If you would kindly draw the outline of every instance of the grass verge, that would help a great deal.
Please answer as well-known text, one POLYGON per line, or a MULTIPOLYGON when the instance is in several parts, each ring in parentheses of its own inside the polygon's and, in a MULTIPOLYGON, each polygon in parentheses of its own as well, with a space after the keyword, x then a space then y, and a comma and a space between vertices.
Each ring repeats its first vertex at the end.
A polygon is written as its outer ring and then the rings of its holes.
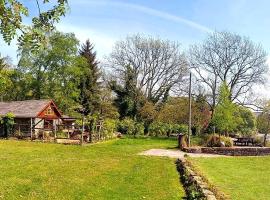
POLYGON ((228 199, 239 200, 252 200, 256 199, 265 200, 270 199, 269 189, 270 185, 269 178, 270 180, 270 174, 268 170, 270 163, 270 157, 269 156, 265 157, 231 157, 209 158, 189 158, 189 160, 195 168, 195 170, 207 179, 207 180, 216 190, 221 191, 226 195, 228 199))

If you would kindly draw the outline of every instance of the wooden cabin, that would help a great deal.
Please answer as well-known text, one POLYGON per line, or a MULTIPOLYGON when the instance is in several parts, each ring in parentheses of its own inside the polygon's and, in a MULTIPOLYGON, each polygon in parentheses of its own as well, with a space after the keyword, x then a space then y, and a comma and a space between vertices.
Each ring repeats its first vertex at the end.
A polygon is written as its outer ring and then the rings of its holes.
POLYGON ((28 100, 24 101, 18 101, 4 102, 0 102, 0 116, 4 116, 8 113, 12 113, 14 116, 15 125, 14 128, 24 133, 28 134, 34 134, 41 130, 45 130, 52 131, 58 125, 65 123, 71 123, 72 121, 70 119, 66 122, 62 114, 57 107, 53 100, 28 100))

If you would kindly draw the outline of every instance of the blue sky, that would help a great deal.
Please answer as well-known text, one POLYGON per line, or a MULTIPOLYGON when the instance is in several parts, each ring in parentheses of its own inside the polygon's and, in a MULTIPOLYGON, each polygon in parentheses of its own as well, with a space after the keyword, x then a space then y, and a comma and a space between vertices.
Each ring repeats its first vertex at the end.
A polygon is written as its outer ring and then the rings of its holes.
MULTIPOLYGON (((115 41, 125 38, 129 34, 142 33, 147 35, 151 35, 166 39, 174 40, 179 42, 183 45, 183 49, 187 49, 189 45, 202 41, 206 37, 208 33, 214 30, 220 31, 224 30, 233 32, 250 37, 255 42, 261 43, 265 50, 269 53, 270 47, 270 14, 269 9, 270 5, 270 1, 266 0, 69 0, 70 10, 57 26, 58 29, 65 32, 74 32, 78 38, 83 42, 88 38, 95 44, 98 55, 100 59, 109 54, 115 41)), ((1 49, 0 51, 2 55, 10 55, 16 63, 16 45, 15 41, 10 47, 6 45, 0 40, 1 49)), ((35 4, 31 3, 27 0, 24 1, 28 4, 32 13, 35 12, 35 4)))

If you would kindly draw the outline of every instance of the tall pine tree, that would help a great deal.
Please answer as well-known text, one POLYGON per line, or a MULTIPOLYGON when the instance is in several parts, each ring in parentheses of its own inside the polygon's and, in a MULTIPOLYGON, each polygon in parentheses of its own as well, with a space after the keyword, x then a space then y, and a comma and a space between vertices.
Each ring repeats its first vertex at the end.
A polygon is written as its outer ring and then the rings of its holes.
POLYGON ((236 130, 237 125, 241 123, 241 119, 239 116, 239 111, 237 105, 232 102, 230 98, 231 94, 231 91, 230 91, 226 82, 223 82, 221 86, 220 85, 219 97, 219 101, 214 113, 212 120, 212 123, 215 125, 219 132, 228 135, 229 132, 234 130, 235 128, 236 130))
POLYGON ((100 80, 101 74, 98 64, 99 64, 96 57, 96 53, 94 50, 94 46, 88 39, 82 46, 79 52, 81 56, 85 58, 87 61, 87 66, 85 66, 83 70, 84 70, 83 76, 81 78, 79 86, 80 92, 80 102, 83 109, 83 113, 85 116, 93 114, 96 112, 99 112, 100 102, 100 98, 101 84, 100 80))
POLYGON ((111 89, 115 92, 116 96, 114 103, 117 108, 120 115, 120 119, 127 117, 134 119, 136 119, 139 109, 144 105, 145 101, 145 100, 141 92, 136 86, 136 80, 134 75, 134 71, 130 66, 126 66, 127 69, 125 73, 123 85, 119 84, 115 81, 112 81, 110 84, 111 89))

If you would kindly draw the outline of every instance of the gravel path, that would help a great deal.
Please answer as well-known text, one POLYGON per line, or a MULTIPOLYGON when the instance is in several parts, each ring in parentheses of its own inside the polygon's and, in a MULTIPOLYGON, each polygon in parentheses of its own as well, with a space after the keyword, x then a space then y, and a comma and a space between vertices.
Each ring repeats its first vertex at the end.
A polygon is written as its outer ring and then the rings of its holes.
POLYGON ((159 149, 158 149, 152 149, 139 153, 139 155, 152 156, 160 156, 174 158, 183 158, 185 154, 186 154, 191 157, 225 157, 224 155, 210 154, 186 153, 182 151, 178 150, 159 149))

